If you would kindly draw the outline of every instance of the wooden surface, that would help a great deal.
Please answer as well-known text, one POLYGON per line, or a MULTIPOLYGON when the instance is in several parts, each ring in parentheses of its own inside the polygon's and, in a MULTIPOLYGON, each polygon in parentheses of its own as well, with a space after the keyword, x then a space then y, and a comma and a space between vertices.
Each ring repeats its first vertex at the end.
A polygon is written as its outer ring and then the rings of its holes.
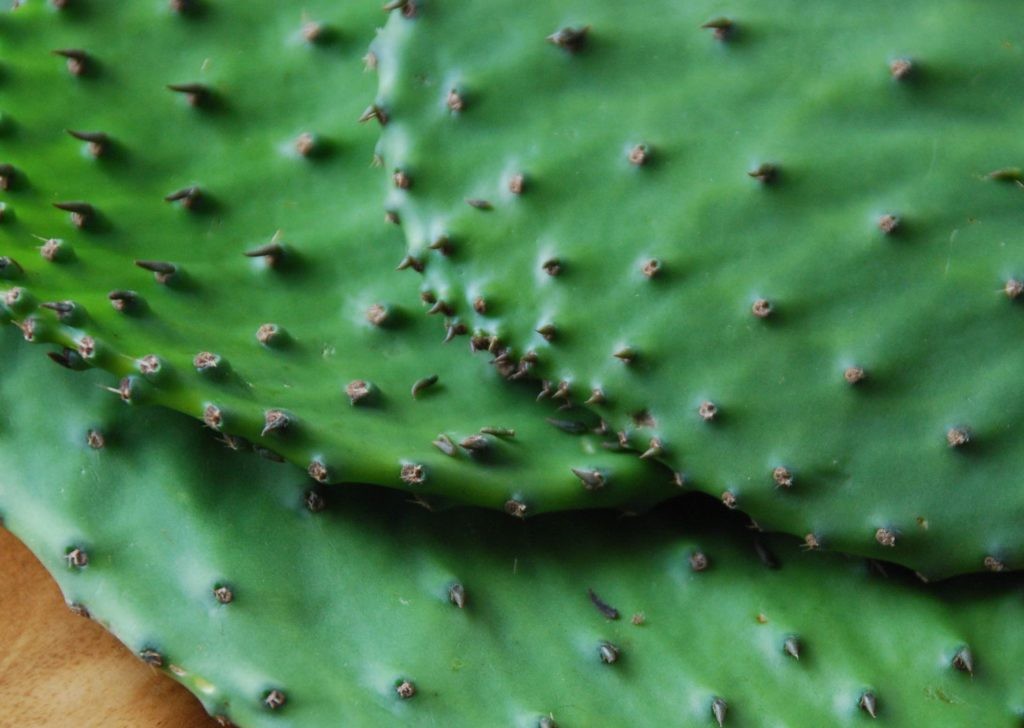
POLYGON ((0 527, 0 719, 0 727, 45 728, 207 728, 216 726, 193 696, 168 677, 138 659, 100 625, 70 613, 57 586, 30 552, 12 534, 0 527))

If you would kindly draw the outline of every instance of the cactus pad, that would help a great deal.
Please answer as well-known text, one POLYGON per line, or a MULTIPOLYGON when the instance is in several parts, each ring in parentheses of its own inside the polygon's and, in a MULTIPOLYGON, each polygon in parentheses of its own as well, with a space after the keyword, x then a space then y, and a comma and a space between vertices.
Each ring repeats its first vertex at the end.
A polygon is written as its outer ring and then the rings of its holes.
POLYGON ((456 352, 432 346, 437 330, 411 313, 417 304, 415 281, 394 270, 402 248, 400 232, 383 220, 372 159, 375 130, 357 122, 376 83, 361 59, 383 13, 374 2, 306 2, 301 10, 281 2, 195 3, 184 14, 159 4, 100 0, 62 5, 34 0, 0 16, 0 51, 5 62, 0 90, 0 179, 5 206, 0 224, 0 267, 6 307, 28 339, 65 346, 64 363, 105 367, 120 377, 112 395, 130 402, 157 402, 202 419, 234 444, 245 437, 271 457, 286 456, 320 482, 362 481, 527 514, 565 507, 638 506, 676 492, 660 469, 607 452, 583 415, 535 403, 532 390, 510 397, 456 352), (145 38, 125 28, 148 28, 145 38))
POLYGON ((1018 625, 1024 614, 1019 577, 991 574, 928 587, 898 572, 883 577, 858 560, 802 552, 792 538, 779 536, 760 541, 710 500, 694 498, 632 520, 605 513, 555 515, 520 523, 491 512, 458 510, 433 515, 381 490, 307 489, 301 471, 225 450, 195 422, 158 408, 127 411, 102 394, 100 372, 75 375, 48 364, 33 350, 22 346, 7 357, 0 385, 4 437, 0 445, 0 513, 54 574, 73 608, 103 623, 143 659, 189 686, 213 714, 241 726, 402 725, 708 725, 865 725, 871 710, 880 725, 1017 725, 1024 703, 1019 667, 1024 651, 1018 625), (63 403, 60 412, 42 412, 34 403, 45 397, 63 403))
POLYGON ((733 2, 725 12, 716 2, 653 0, 627 12, 615 0, 573 0, 538 5, 408 1, 374 44, 381 84, 377 105, 387 120, 379 150, 391 175, 388 208, 402 220, 410 255, 423 264, 422 290, 468 330, 477 348, 489 348, 506 376, 536 378, 545 393, 589 403, 619 432, 624 449, 668 464, 683 481, 751 514, 761 526, 797 534, 812 548, 832 548, 899 561, 934 575, 1024 564, 1021 422, 1024 392, 1017 384, 1024 281, 1020 107, 1007 101, 1023 94, 1024 6, 1015 1, 977 2, 733 2))

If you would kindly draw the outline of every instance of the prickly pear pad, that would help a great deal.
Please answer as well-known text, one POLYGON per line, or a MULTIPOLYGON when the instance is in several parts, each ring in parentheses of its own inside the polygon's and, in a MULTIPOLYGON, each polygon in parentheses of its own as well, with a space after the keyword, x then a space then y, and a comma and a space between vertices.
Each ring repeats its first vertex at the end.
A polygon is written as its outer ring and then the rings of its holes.
POLYGON ((754 548, 755 535, 713 503, 692 498, 633 520, 608 512, 557 514, 521 523, 496 513, 464 509, 432 514, 380 489, 313 489, 298 469, 227 451, 196 423, 160 408, 125 410, 101 392, 108 376, 98 371, 76 374, 54 367, 32 348, 7 345, 0 387, 3 436, 0 441, 0 510, 7 526, 30 546, 57 578, 70 605, 104 624, 156 669, 166 670, 196 693, 211 712, 240 726, 506 725, 533 728, 552 716, 558 725, 837 726, 880 725, 1015 725, 1024 706, 1021 584, 1017 575, 985 575, 929 587, 891 567, 888 579, 856 559, 802 552, 791 537, 769 537, 754 548), (37 405, 43 398, 61 406, 45 411, 37 405))
POLYGON ((758 2, 650 1, 625 9, 616 0, 571 0, 533 5, 435 0, 394 15, 375 45, 381 86, 377 104, 388 118, 380 148, 390 179, 389 206, 401 219, 411 254, 424 264, 423 290, 448 308, 511 376, 535 376, 542 393, 557 392, 600 410, 633 453, 667 463, 686 482, 750 513, 763 527, 796 533, 812 548, 833 548, 896 560, 935 575, 1024 564, 1019 524, 1024 512, 1021 357, 1015 342, 1023 324, 1021 107, 1009 101, 1023 94, 1024 7, 1016 2, 758 2))
POLYGON ((259 444, 262 453, 295 461, 320 482, 358 481, 399 487, 431 503, 449 499, 530 514, 558 508, 604 506, 638 507, 677 491, 661 470, 606 451, 584 415, 534 403, 533 390, 510 396, 457 352, 435 347, 436 329, 417 315, 416 281, 393 268, 402 260, 400 233, 384 221, 373 160, 374 128, 357 123, 376 85, 363 57, 376 25, 386 19, 376 2, 309 2, 299 8, 281 2, 193 3, 181 14, 163 4, 98 0, 55 5, 37 0, 0 15, 0 49, 5 63, 1 89, 0 179, 5 206, 0 224, 0 267, 6 306, 30 341, 56 342, 74 351, 64 363, 105 367, 120 376, 110 397, 162 404, 193 415, 237 444, 239 436, 259 444))

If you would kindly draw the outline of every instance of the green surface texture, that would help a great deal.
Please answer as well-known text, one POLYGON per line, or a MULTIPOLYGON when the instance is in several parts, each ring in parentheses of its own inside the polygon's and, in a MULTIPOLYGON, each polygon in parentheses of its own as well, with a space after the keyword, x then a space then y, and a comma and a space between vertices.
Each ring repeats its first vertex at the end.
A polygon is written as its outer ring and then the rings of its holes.
POLYGON ((374 46, 381 81, 377 103, 388 117, 379 149, 390 179, 387 207, 401 219, 411 255, 423 260, 422 290, 443 303, 479 344, 499 354, 498 369, 595 407, 632 452, 663 461, 687 483, 749 513, 763 527, 805 537, 806 544, 900 561, 932 576, 1024 565, 1021 423, 1024 393, 1019 385, 1022 276, 1022 161, 1024 6, 1014 0, 866 2, 654 0, 627 7, 613 0, 472 3, 433 0, 419 3, 415 18, 395 12, 374 46))
POLYGON ((158 2, 91 0, 58 8, 36 0, 0 16, 1 173, 6 170, 0 252, 15 262, 2 267, 4 300, 28 339, 75 348, 84 363, 108 369, 122 378, 113 388, 131 402, 157 402, 202 419, 213 429, 257 443, 264 454, 289 458, 322 482, 365 482, 400 488, 435 505, 450 499, 528 515, 554 509, 606 506, 638 508, 678 492, 660 468, 606 451, 591 417, 535 401, 532 386, 510 395, 454 348, 434 346, 443 336, 419 315, 415 275, 393 269, 402 258, 401 234, 384 220, 373 153, 376 129, 357 123, 377 83, 362 56, 384 14, 376 2, 202 3, 183 15, 158 2))
POLYGON ((432 514, 380 489, 318 489, 324 508, 311 513, 302 471, 225 450, 193 420, 158 408, 125 410, 101 391, 107 375, 69 373, 6 337, 0 391, 0 508, 6 525, 35 551, 58 580, 69 603, 106 625, 129 647, 192 689, 213 714, 243 726, 540 726, 545 715, 561 726, 862 726, 1018 726, 1024 704, 1021 582, 1016 575, 983 575, 926 586, 890 566, 888 579, 859 559, 805 552, 790 537, 757 538, 713 501, 694 497, 628 520, 609 512, 554 514, 521 523, 484 510, 432 514), (263 702, 275 689, 283 705, 271 711, 263 702), (59 411, 41 411, 41 399, 61 403, 59 411), (407 680, 416 692, 404 700, 397 691, 407 680))

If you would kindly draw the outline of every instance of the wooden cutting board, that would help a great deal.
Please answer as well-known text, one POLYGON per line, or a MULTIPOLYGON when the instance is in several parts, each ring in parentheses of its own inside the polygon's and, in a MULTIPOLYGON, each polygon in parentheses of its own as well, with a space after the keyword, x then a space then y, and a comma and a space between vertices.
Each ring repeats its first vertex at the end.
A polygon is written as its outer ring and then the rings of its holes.
POLYGON ((57 586, 34 556, 9 532, 0 527, 0 728, 216 728, 216 724, 193 696, 167 676, 144 663, 98 624, 70 613, 57 586))

